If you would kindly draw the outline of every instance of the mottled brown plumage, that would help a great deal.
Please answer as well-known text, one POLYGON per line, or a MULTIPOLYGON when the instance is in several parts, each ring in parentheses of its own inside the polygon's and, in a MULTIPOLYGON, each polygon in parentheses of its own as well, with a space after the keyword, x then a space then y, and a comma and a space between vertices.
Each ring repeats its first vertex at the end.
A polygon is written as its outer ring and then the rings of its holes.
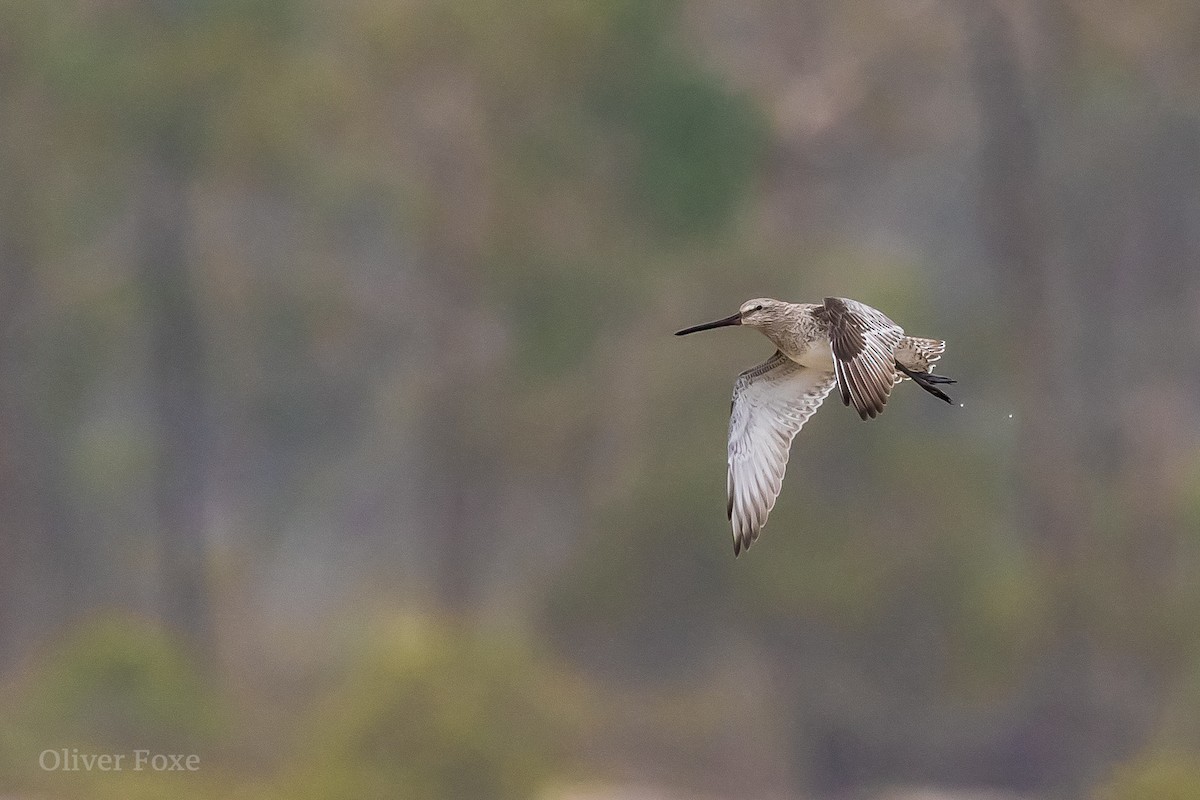
POLYGON ((755 541, 779 494, 792 440, 836 384, 844 404, 853 406, 864 421, 882 413, 894 385, 907 378, 946 402, 952 402, 936 385, 955 382, 930 372, 945 348, 944 341, 906 336, 901 328, 881 312, 860 302, 843 298, 826 298, 822 304, 796 304, 765 298, 746 301, 735 315, 676 332, 679 336, 718 327, 737 325, 757 328, 778 348, 775 354, 764 363, 741 374, 735 383, 730 422, 727 481, 728 497, 727 509, 732 528, 735 555, 755 541))

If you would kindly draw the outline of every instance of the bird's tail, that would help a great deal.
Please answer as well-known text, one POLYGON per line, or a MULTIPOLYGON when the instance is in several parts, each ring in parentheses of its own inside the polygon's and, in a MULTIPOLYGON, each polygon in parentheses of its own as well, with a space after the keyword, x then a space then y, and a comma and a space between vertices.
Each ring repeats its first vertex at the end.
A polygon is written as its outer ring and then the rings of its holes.
POLYGON ((898 371, 897 382, 908 376, 924 390, 948 403, 953 403, 952 399, 935 386, 939 384, 952 384, 957 382, 947 377, 931 375, 934 365, 945 351, 946 343, 942 340, 905 336, 896 348, 895 359, 898 371))
POLYGON ((937 384, 953 384, 958 382, 948 377, 935 375, 928 372, 922 372, 911 370, 897 360, 896 365, 898 370, 913 381, 924 390, 948 403, 953 403, 952 399, 938 388, 937 384))
POLYGON ((900 342, 896 349, 895 356, 896 361, 908 370, 925 373, 932 372, 934 363, 939 360, 946 347, 945 341, 927 338, 905 336, 900 342))

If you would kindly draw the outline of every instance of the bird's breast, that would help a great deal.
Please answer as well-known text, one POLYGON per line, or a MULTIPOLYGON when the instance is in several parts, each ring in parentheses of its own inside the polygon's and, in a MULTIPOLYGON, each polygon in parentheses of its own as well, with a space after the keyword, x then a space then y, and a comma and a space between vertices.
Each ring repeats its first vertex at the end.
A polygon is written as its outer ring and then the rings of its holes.
POLYGON ((791 348, 791 352, 785 351, 786 355, 792 360, 806 367, 826 371, 834 370, 832 349, 828 338, 821 337, 816 340, 805 343, 802 347, 791 348))

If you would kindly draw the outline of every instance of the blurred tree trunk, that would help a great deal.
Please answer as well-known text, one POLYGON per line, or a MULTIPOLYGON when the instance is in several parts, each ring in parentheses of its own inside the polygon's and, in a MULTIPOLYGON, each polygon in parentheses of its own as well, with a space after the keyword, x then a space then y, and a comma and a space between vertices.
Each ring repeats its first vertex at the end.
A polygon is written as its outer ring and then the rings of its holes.
POLYGON ((488 567, 488 551, 493 545, 493 527, 487 500, 496 480, 491 457, 477 437, 480 426, 477 418, 485 404, 480 402, 486 387, 480 371, 469 356, 479 345, 471 340, 478 330, 476 322, 478 299, 471 289, 470 256, 451 244, 452 237, 432 241, 430 257, 439 266, 440 302, 455 310, 456 321, 441 339, 442 354, 437 367, 442 372, 435 395, 436 410, 432 410, 425 427, 426 495, 432 502, 435 530, 430 534, 435 543, 434 588, 440 609, 466 618, 480 611, 482 586, 488 567))
POLYGON ((478 610, 481 543, 473 503, 482 482, 478 464, 470 457, 471 443, 463 441, 461 431, 470 426, 463 401, 451 399, 445 411, 445 415, 432 425, 431 436, 427 451, 434 455, 432 479, 438 484, 434 496, 441 498, 441 517, 437 537, 440 542, 437 552, 436 591, 440 608, 455 615, 468 615, 478 610))
POLYGON ((464 75, 451 74, 435 87, 445 98, 437 115, 420 112, 417 136, 423 156, 422 177, 432 191, 424 249, 430 273, 435 276, 435 298, 447 323, 437 333, 433 404, 425 429, 424 458, 429 467, 423 481, 434 528, 431 532, 434 590, 441 609, 467 617, 479 611, 491 553, 497 537, 503 535, 496 524, 492 501, 500 475, 487 443, 480 439, 480 415, 486 413, 489 361, 481 320, 485 304, 480 294, 490 207, 488 148, 479 116, 478 88, 464 75))
POLYGON ((35 332, 39 324, 32 236, 37 229, 31 185, 17 170, 7 170, 0 216, 0 488, 0 503, 5 511, 0 537, 0 666, 4 666, 4 657, 20 651, 19 645, 78 615, 87 605, 91 582, 87 547, 74 523, 65 491, 63 433, 52 429, 50 415, 66 413, 59 402, 37 403, 47 387, 34 376, 45 372, 35 368, 40 356, 35 332))
POLYGON ((178 112, 153 138, 146 161, 141 190, 140 266, 150 343, 150 377, 157 445, 154 502, 161 562, 162 608, 166 621, 200 652, 207 652, 213 642, 207 592, 204 505, 209 437, 202 328, 190 278, 187 246, 188 224, 188 163, 183 141, 186 125, 178 112))
POLYGON ((1013 340, 1004 350, 1013 354, 1012 362, 1001 366, 1013 387, 1019 430, 1015 464, 1022 527, 1029 533, 1047 571, 1055 618, 1044 666, 1031 685, 1035 707, 1028 730, 1015 731, 1008 754, 1008 772, 1031 787, 1078 791, 1096 760, 1083 743, 1094 742, 1095 706, 1090 688, 1090 646, 1077 585, 1089 522, 1084 480, 1080 472, 1083 418, 1073 350, 1075 334, 1071 311, 1077 306, 1068 265, 1052 254, 1052 212, 1040 167, 1038 127, 1033 93, 1025 86, 1012 25, 990 0, 978 0, 968 7, 969 48, 981 125, 980 186, 985 240, 991 252, 1005 311, 1002 330, 1013 340))

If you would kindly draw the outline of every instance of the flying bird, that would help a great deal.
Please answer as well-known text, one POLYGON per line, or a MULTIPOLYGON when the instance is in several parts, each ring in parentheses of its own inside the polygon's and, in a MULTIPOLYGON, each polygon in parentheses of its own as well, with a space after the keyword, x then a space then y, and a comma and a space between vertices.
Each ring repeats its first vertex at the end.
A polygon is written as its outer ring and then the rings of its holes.
POLYGON ((877 309, 848 298, 826 298, 822 304, 792 303, 766 298, 747 300, 733 316, 676 331, 677 336, 725 326, 747 326, 761 331, 778 349, 767 361, 739 375, 734 385, 729 432, 727 486, 727 514, 731 523, 735 556, 755 542, 780 492, 792 440, 836 384, 844 405, 853 406, 864 421, 881 414, 894 385, 908 378, 929 393, 948 403, 954 402, 937 385, 956 383, 948 377, 932 375, 933 365, 945 350, 945 341, 906 336, 902 328, 877 309))

